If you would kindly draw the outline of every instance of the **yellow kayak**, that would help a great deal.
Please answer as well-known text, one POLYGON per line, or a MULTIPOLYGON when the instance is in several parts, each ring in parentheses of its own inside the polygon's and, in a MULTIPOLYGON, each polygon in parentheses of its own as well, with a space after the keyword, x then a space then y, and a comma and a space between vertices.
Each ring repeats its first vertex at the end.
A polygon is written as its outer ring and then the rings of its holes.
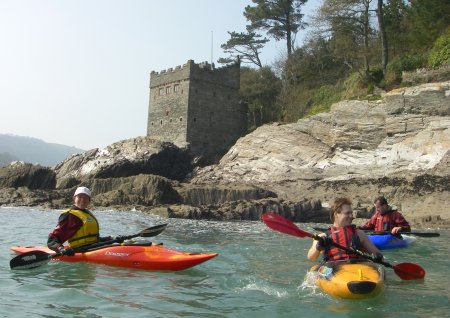
POLYGON ((353 260, 350 261, 346 260, 344 261, 332 261, 316 265, 311 268, 310 272, 317 272, 317 279, 316 284, 326 293, 334 297, 353 299, 358 299, 375 297, 383 291, 385 286, 385 271, 382 265, 362 260, 357 261, 353 260))

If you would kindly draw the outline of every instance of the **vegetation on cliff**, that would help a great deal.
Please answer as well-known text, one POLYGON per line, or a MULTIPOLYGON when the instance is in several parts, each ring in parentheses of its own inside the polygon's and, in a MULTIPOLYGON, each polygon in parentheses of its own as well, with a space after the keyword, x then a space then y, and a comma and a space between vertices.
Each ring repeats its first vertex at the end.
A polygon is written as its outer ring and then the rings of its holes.
POLYGON ((272 121, 293 122, 308 115, 329 110, 330 106, 335 102, 343 99, 375 98, 380 90, 389 90, 409 83, 402 82, 403 72, 423 68, 435 68, 450 64, 450 2, 443 0, 324 0, 309 25, 309 36, 301 47, 294 47, 295 36, 307 26, 301 10, 306 0, 253 0, 254 5, 245 7, 243 13, 248 22, 246 33, 230 32, 230 40, 222 46, 229 57, 221 59, 223 63, 239 55, 243 63, 254 64, 259 68, 242 68, 241 99, 249 108, 249 125, 251 129, 272 121), (266 42, 264 35, 276 40, 286 42, 287 54, 274 65, 268 66, 262 65, 259 55, 266 42))

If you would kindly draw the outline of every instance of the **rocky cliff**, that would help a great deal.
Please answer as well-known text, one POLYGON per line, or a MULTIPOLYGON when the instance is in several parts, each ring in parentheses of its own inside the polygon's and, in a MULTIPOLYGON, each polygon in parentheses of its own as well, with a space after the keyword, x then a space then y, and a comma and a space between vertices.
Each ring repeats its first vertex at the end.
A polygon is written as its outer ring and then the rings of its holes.
MULTIPOLYGON (((393 204, 402 209, 408 218, 414 218, 416 223, 422 222, 422 218, 435 220, 450 219, 449 173, 450 135, 450 81, 394 90, 387 93, 379 101, 344 101, 333 105, 330 112, 320 114, 285 125, 274 124, 261 127, 252 133, 240 139, 235 145, 221 160, 219 164, 198 170, 190 182, 197 184, 208 183, 231 184, 244 182, 262 186, 278 194, 280 198, 291 200, 298 198, 320 199, 325 203, 337 196, 350 196, 357 206, 369 208, 374 197, 383 193, 393 204)), ((438 221, 442 225, 447 221, 438 221)))
POLYGON ((35 185, 33 190, 25 184, 6 184, 0 191, 0 203, 10 205, 42 205, 58 209, 69 204, 74 187, 81 184, 91 187, 94 193, 93 207, 138 208, 171 217, 218 219, 258 219, 262 212, 275 211, 297 221, 326 222, 328 218, 327 203, 337 196, 350 196, 360 217, 366 217, 373 198, 379 194, 384 194, 390 202, 400 208, 414 226, 450 227, 449 165, 450 143, 450 81, 399 89, 387 93, 378 101, 344 101, 333 105, 330 112, 316 115, 291 124, 273 124, 263 126, 239 140, 217 165, 197 168, 188 148, 181 149, 170 143, 163 143, 143 137, 118 142, 103 149, 95 149, 69 158, 55 167, 56 185, 51 191, 35 185))

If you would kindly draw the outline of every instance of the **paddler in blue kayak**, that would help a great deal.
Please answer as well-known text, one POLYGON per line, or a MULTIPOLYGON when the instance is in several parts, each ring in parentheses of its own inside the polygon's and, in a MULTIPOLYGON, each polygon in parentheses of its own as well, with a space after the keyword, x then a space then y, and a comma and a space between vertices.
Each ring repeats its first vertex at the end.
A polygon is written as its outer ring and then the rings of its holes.
MULTIPOLYGON (((63 255, 73 256, 75 252, 74 249, 103 241, 113 240, 113 237, 99 237, 99 224, 93 213, 87 209, 91 201, 91 191, 86 187, 78 187, 73 196, 73 204, 72 208, 65 211, 59 217, 57 226, 48 236, 47 246, 51 249, 63 255), (63 245, 67 240, 69 244, 69 248, 65 248, 63 245)), ((118 243, 122 243, 124 241, 120 236, 116 238, 118 243)))
POLYGON ((374 201, 374 208, 376 212, 366 223, 358 227, 359 229, 366 230, 370 230, 380 232, 387 231, 392 233, 390 234, 396 234, 400 232, 410 232, 411 230, 410 225, 399 211, 389 206, 386 198, 382 196, 378 196, 374 201))
POLYGON ((366 252, 371 254, 375 262, 379 262, 383 260, 383 256, 362 230, 358 229, 352 223, 353 219, 353 212, 351 207, 352 201, 347 198, 336 198, 331 206, 330 215, 331 221, 333 224, 326 232, 320 235, 322 239, 318 241, 314 240, 312 245, 307 254, 307 259, 314 262, 322 252, 325 261, 330 261, 354 259, 365 259, 357 254, 350 253, 342 249, 337 248, 332 245, 332 242, 345 247, 366 252))

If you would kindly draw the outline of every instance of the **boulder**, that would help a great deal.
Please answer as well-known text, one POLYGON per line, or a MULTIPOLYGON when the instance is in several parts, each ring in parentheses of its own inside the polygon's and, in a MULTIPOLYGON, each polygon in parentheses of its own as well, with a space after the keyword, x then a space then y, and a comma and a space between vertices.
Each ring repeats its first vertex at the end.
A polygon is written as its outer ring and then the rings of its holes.
POLYGON ((55 168, 57 179, 57 187, 59 189, 72 187, 90 179, 99 179, 116 178, 134 176, 140 174, 151 174, 163 176, 170 179, 179 180, 184 179, 186 175, 192 171, 192 167, 190 153, 188 149, 181 149, 171 143, 158 141, 144 137, 137 137, 139 138, 129 139, 115 143, 103 149, 95 149, 79 154, 74 155, 60 163, 55 168))
POLYGON ((30 189, 54 189, 56 184, 56 174, 52 169, 38 165, 34 165, 29 163, 25 163, 21 161, 16 161, 5 167, 0 168, 0 188, 4 187, 6 188, 11 187, 13 188, 26 187, 30 189))

